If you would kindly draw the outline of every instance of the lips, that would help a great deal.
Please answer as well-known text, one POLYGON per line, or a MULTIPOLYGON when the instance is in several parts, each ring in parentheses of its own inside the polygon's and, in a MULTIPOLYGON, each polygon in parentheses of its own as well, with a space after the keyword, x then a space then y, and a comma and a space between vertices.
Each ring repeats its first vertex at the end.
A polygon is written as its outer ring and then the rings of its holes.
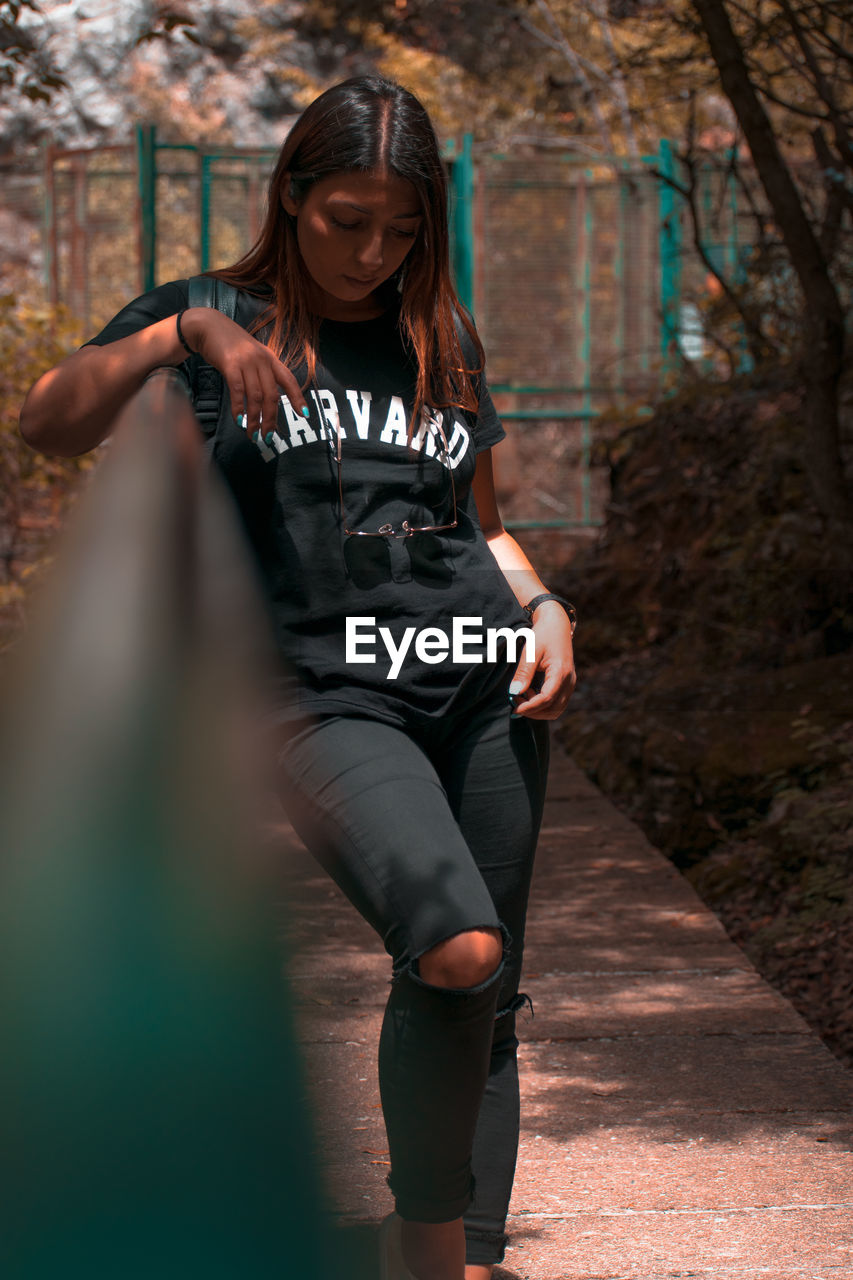
POLYGON ((372 277, 367 279, 363 279, 347 275, 344 277, 349 283, 363 287, 371 286, 377 282, 378 277, 372 277))

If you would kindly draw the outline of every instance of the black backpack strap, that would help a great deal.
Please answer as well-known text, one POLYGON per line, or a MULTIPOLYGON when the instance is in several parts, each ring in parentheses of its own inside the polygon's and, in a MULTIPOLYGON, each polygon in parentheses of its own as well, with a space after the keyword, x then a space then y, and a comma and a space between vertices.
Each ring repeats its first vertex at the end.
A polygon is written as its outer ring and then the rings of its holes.
MULTIPOLYGON (((209 437, 215 433, 220 414, 223 394, 223 379, 219 371, 196 356, 192 362, 191 381, 194 408, 204 434, 209 437)), ((238 292, 236 288, 214 277, 200 275, 188 278, 188 307, 214 307, 234 321, 236 315, 238 292)))

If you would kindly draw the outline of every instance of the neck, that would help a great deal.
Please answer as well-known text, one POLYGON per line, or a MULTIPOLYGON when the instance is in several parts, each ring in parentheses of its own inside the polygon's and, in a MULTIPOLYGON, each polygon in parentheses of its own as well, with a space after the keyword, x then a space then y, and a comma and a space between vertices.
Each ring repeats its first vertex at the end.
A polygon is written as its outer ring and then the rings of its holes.
POLYGON ((312 309, 319 318, 337 321, 360 321, 378 318, 388 310, 387 300, 381 289, 375 291, 362 300, 350 303, 339 299, 312 285, 310 300, 312 309))

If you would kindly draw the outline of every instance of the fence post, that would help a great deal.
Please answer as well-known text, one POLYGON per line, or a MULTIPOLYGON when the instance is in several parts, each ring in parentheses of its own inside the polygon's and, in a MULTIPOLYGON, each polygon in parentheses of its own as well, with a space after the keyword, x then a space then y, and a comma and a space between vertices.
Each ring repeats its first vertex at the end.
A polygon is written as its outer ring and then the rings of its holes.
POLYGON ((139 124, 136 129, 139 223, 139 235, 140 285, 143 292, 153 289, 156 283, 156 135, 155 126, 139 124))
POLYGON ((88 165, 85 155, 75 154, 72 158, 72 199, 70 223, 71 236, 68 292, 67 299, 75 315, 88 317, 90 292, 89 263, 89 211, 88 165))
POLYGON ((452 170, 452 186, 455 199, 453 211, 453 263, 456 289, 460 300, 469 310, 473 310, 474 248, 473 223, 473 195, 474 183, 473 160, 473 139, 469 132, 463 136, 461 149, 454 158, 452 170))
POLYGON ((659 146, 659 207, 660 225, 659 236, 662 370, 664 377, 675 368, 678 347, 682 235, 680 212, 674 187, 666 180, 675 178, 675 163, 672 144, 668 139, 661 139, 659 146))
POLYGON ((58 265, 58 247, 55 170, 56 158, 56 149, 53 144, 45 143, 43 147, 45 201, 44 206, 45 282, 50 302, 55 306, 59 300, 58 265))
POLYGON ((617 171, 618 175, 616 189, 617 215, 617 231, 613 253, 613 275, 616 306, 616 322, 614 340, 616 352, 615 372, 617 385, 620 392, 624 390, 626 374, 626 317, 627 307, 625 263, 626 255, 625 251, 628 221, 628 185, 631 180, 630 172, 625 162, 620 162, 617 171))
POLYGON ((200 185, 200 272, 207 272, 210 268, 210 232, 211 194, 211 157, 203 153, 200 158, 201 162, 200 185))
POLYGON ((591 376, 592 270, 593 234, 592 206, 589 191, 593 175, 587 170, 577 174, 575 213, 576 218, 575 239, 576 249, 575 270, 578 324, 576 355, 578 375, 576 382, 582 394, 580 431, 581 435, 580 462, 580 519, 587 525, 591 520, 590 464, 591 450, 591 376))

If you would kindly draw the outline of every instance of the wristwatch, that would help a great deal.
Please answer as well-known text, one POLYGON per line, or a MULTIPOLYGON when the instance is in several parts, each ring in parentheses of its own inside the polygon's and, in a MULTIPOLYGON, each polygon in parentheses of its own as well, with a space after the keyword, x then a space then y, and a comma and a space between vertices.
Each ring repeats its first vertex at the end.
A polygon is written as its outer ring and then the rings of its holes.
POLYGON ((572 636, 574 634, 577 624, 577 613, 575 607, 563 597, 553 593, 541 593, 528 602, 528 604, 522 606, 523 610, 531 620, 535 609, 542 603, 549 600, 554 600, 564 608, 570 620, 572 636))

